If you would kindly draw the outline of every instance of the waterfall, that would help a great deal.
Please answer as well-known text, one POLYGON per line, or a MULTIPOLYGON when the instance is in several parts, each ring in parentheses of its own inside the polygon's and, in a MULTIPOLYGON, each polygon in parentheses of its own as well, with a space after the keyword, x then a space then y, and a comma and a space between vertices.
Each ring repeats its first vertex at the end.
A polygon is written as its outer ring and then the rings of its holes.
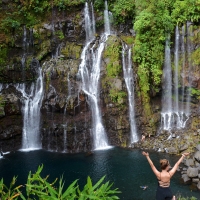
POLYGON ((93 39, 94 39, 95 35, 95 23, 94 12, 92 3, 91 2, 92 12, 90 17, 90 14, 89 7, 87 2, 86 1, 84 10, 85 16, 84 15, 85 21, 85 27, 86 37, 86 41, 88 42, 93 39))
POLYGON ((174 89, 175 97, 174 110, 177 114, 179 111, 179 95, 178 91, 179 83, 179 76, 178 72, 179 62, 179 31, 178 26, 176 26, 175 39, 175 44, 174 59, 174 69, 175 67, 174 74, 174 89))
POLYGON ((109 35, 111 34, 110 24, 109 15, 108 6, 107 1, 105 1, 105 5, 104 16, 104 21, 105 33, 109 35))
MULTIPOLYGON (((165 130, 170 130, 173 128, 184 128, 188 119, 188 112, 187 105, 185 110, 184 106, 184 102, 185 90, 184 86, 185 70, 185 47, 184 40, 185 30, 183 26, 182 30, 181 45, 181 50, 183 58, 182 67, 182 81, 180 81, 179 76, 179 65, 180 43, 180 34, 178 26, 176 26, 175 34, 174 59, 174 78, 173 76, 174 84, 174 101, 172 106, 172 84, 171 75, 172 75, 170 62, 171 62, 170 52, 169 41, 169 37, 166 41, 165 52, 165 62, 163 72, 163 87, 162 108, 161 118, 162 128, 165 130), (182 97, 182 101, 180 103, 179 94, 179 83, 182 83, 181 93, 182 97)), ((187 103, 189 106, 190 100, 190 94, 188 89, 187 98, 187 103)))
MULTIPOLYGON (((103 34, 100 39, 99 41, 93 42, 95 34, 94 29, 95 31, 95 24, 91 22, 93 21, 94 23, 94 16, 91 17, 90 15, 88 3, 86 1, 85 6, 85 22, 86 40, 86 44, 82 52, 81 57, 82 62, 81 63, 79 67, 79 72, 78 72, 81 77, 82 83, 82 89, 84 93, 88 96, 88 101, 90 108, 92 112, 92 133, 93 137, 94 149, 100 149, 107 148, 108 146, 108 142, 106 133, 102 123, 101 112, 99 108, 99 89, 100 71, 102 55, 103 49, 104 51, 105 42, 107 39, 107 35, 103 34), (97 43, 95 42, 99 42, 99 44, 97 43)), ((92 15, 94 14, 93 12, 92 15)))
POLYGON ((60 55, 61 50, 62 46, 62 42, 61 44, 58 44, 56 48, 55 48, 53 52, 52 50, 52 59, 57 59, 60 55))
POLYGON ((22 41, 23 39, 22 43, 23 47, 23 52, 21 60, 22 77, 23 82, 25 79, 25 69, 26 65, 25 67, 26 57, 27 49, 28 45, 27 34, 27 30, 25 24, 23 27, 23 37, 22 41))
POLYGON ((176 128, 181 129, 179 128, 184 128, 185 126, 184 114, 184 110, 180 110, 179 103, 179 56, 180 50, 179 52, 180 40, 180 35, 178 26, 176 26, 175 33, 175 42, 174 59, 174 94, 175 98, 174 107, 174 125, 176 125, 176 128))
POLYGON ((71 82, 69 77, 69 73, 68 75, 67 81, 68 85, 68 95, 67 99, 69 99, 71 96, 71 82))
POLYGON ((24 24, 23 31, 23 50, 26 51, 28 45, 27 34, 27 30, 25 25, 24 24))
POLYGON ((183 24, 182 28, 181 41, 181 47, 182 63, 182 72, 181 70, 182 82, 181 95, 182 97, 181 106, 181 110, 184 111, 185 109, 184 103, 185 91, 184 81, 185 77, 185 27, 183 24))
POLYGON ((16 85, 16 89, 21 92, 21 93, 23 97, 21 101, 22 101, 23 124, 23 129, 22 148, 23 150, 36 149, 38 149, 42 147, 40 139, 40 110, 42 102, 43 94, 43 82, 42 71, 39 65, 39 61, 34 60, 34 61, 37 65, 38 71, 38 77, 36 81, 32 83, 31 83, 30 87, 25 83, 20 84, 16 85))
POLYGON ((162 87, 163 91, 162 98, 162 105, 161 120, 162 126, 164 130, 168 130, 171 128, 172 114, 172 78, 171 63, 171 59, 169 41, 170 43, 170 37, 168 36, 167 40, 166 38, 165 51, 165 57, 163 73, 163 82, 162 87))
POLYGON ((188 67, 187 71, 188 81, 186 103, 186 115, 189 116, 190 114, 190 110, 191 94, 191 72, 192 68, 191 63, 191 58, 190 58, 192 50, 193 50, 193 47, 191 39, 190 39, 192 35, 192 32, 190 26, 191 26, 191 22, 187 21, 187 38, 186 42, 187 52, 187 57, 188 67))
POLYGON ((63 130, 64 128, 63 135, 63 152, 65 152, 66 154, 67 150, 67 124, 63 124, 63 130))
POLYGON ((135 103, 134 96, 134 82, 133 71, 132 67, 131 48, 129 47, 125 44, 123 44, 122 56, 123 70, 124 77, 128 93, 129 109, 129 115, 131 134, 131 143, 137 142, 138 141, 138 137, 136 127, 135 118, 134 101, 135 103))

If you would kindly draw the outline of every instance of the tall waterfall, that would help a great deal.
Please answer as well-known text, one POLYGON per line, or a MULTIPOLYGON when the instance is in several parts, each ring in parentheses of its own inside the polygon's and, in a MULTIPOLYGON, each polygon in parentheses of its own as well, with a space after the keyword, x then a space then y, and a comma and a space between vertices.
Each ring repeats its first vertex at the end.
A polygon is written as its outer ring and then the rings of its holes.
MULTIPOLYGON (((178 26, 176 26, 175 35, 174 57, 174 71, 173 75, 174 85, 174 101, 172 101, 172 80, 171 75, 172 77, 170 50, 169 43, 169 39, 166 40, 165 55, 165 63, 163 73, 163 89, 162 108, 161 119, 162 124, 162 128, 165 130, 170 130, 173 128, 184 128, 188 119, 188 112, 187 105, 185 109, 184 103, 185 89, 184 85, 185 71, 185 48, 184 39, 185 35, 184 26, 182 29, 182 37, 180 39, 180 32, 178 26), (180 52, 182 53, 182 80, 180 80, 179 71, 179 56, 180 52), (182 97, 182 101, 180 101, 179 86, 180 83, 182 83, 181 93, 182 97), (180 40, 181 39, 182 44, 180 45, 180 40), (180 50, 180 46, 181 46, 181 51, 180 50)), ((189 92, 188 90, 187 98, 187 102, 188 106, 190 104, 190 100, 188 96, 190 96, 189 92)))
POLYGON ((123 68, 123 72, 126 85, 128 93, 129 111, 129 117, 131 133, 131 143, 137 142, 138 140, 137 130, 136 129, 135 116, 134 101, 135 103, 134 96, 134 81, 131 56, 131 48, 127 46, 127 45, 123 43, 122 58, 123 68))
POLYGON ((179 97, 179 83, 182 83, 180 82, 179 69, 179 63, 180 45, 180 35, 178 26, 176 26, 175 35, 175 43, 174 60, 174 94, 175 98, 174 107, 174 124, 176 128, 181 129, 179 128, 184 128, 187 120, 185 113, 185 111, 183 107, 183 101, 181 108, 179 105, 180 100, 179 97))
POLYGON ((105 5, 104 16, 104 23, 105 31, 103 31, 107 34, 111 34, 110 22, 109 18, 109 14, 107 1, 105 1, 105 5))
POLYGON ((187 38, 186 42, 187 58, 188 67, 187 71, 188 81, 187 92, 186 107, 186 111, 187 117, 190 113, 190 109, 191 95, 191 69, 192 71, 191 57, 190 59, 192 51, 193 50, 193 46, 191 40, 192 35, 191 26, 191 22, 187 21, 187 38))
POLYGON ((62 125, 64 130, 63 131, 63 152, 65 152, 66 154, 67 150, 67 123, 62 125))
POLYGON ((181 72, 182 80, 182 86, 181 90, 182 90, 181 94, 182 98, 181 105, 181 109, 182 111, 185 110, 184 100, 185 94, 185 88, 184 84, 185 74, 186 76, 185 71, 185 59, 186 61, 185 56, 186 56, 185 47, 185 27, 183 24, 182 28, 181 41, 181 47, 182 63, 182 68, 181 72))
POLYGON ((177 25, 176 27, 175 36, 175 44, 174 59, 174 86, 175 99, 174 106, 174 110, 177 114, 179 111, 179 96, 178 92, 179 82, 179 76, 178 72, 179 62, 179 36, 180 38, 179 34, 179 30, 177 25))
POLYGON ((161 118, 162 126, 164 130, 168 130, 171 128, 172 116, 172 78, 171 63, 170 46, 170 37, 168 36, 167 40, 166 38, 165 53, 165 59, 163 73, 163 82, 162 87, 163 91, 162 98, 162 107, 161 118))
MULTIPOLYGON (((85 6, 85 22, 86 40, 86 44, 82 52, 81 57, 82 62, 79 67, 79 73, 81 77, 82 81, 82 89, 88 97, 88 101, 90 108, 92 112, 92 130, 94 146, 94 149, 100 149, 108 147, 108 142, 106 133, 102 123, 101 112, 99 108, 99 89, 100 71, 102 55, 107 37, 107 35, 103 34, 99 41, 94 42, 95 31, 94 14, 93 12, 90 15, 88 3, 86 1, 85 6)), ((91 10, 93 11, 92 4, 91 5, 91 10)))
POLYGON ((34 62, 37 66, 38 73, 38 77, 36 81, 32 83, 28 87, 27 83, 24 83, 16 85, 16 89, 21 92, 23 96, 22 101, 23 125, 23 131, 22 146, 22 150, 27 150, 38 149, 42 147, 40 139, 40 110, 42 102, 43 96, 43 82, 42 71, 40 67, 38 60, 34 60, 34 62))
POLYGON ((22 75, 22 80, 25 80, 25 67, 26 67, 25 65, 28 47, 29 43, 28 44, 27 34, 27 30, 25 25, 24 24, 23 31, 23 35, 22 42, 23 48, 23 52, 21 60, 22 75))

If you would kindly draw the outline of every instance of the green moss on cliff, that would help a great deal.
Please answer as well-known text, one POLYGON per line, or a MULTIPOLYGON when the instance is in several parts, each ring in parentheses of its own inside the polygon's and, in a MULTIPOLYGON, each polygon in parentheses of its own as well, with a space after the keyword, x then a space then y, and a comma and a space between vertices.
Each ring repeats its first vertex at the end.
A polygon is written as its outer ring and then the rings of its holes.
POLYGON ((51 48, 51 44, 50 40, 46 40, 42 42, 39 47, 39 51, 36 57, 36 59, 40 60, 39 61, 43 59, 49 52, 51 52, 50 46, 51 48))
POLYGON ((67 42, 65 48, 63 48, 61 52, 66 58, 79 59, 81 55, 82 47, 81 45, 76 45, 78 44, 71 42, 73 43, 67 42))
POLYGON ((124 100, 127 95, 127 93, 123 91, 119 90, 115 89, 117 88, 112 88, 110 91, 109 96, 110 96, 112 101, 118 104, 123 104, 124 102, 124 100))
POLYGON ((114 77, 119 76, 122 71, 122 66, 120 64, 120 59, 121 45, 119 40, 120 39, 115 36, 110 36, 106 42, 107 45, 105 50, 104 53, 104 57, 109 59, 107 63, 106 69, 107 71, 107 76, 110 77, 114 77))
POLYGON ((123 82, 121 74, 122 73, 121 56, 121 51, 122 47, 120 38, 116 36, 112 35, 111 37, 110 35, 106 42, 106 46, 104 52, 103 57, 105 64, 106 71, 105 75, 102 79, 102 88, 108 92, 108 94, 105 98, 105 102, 108 103, 111 101, 113 103, 118 107, 121 108, 119 109, 124 108, 124 105, 127 94, 122 88, 122 82, 123 82))
POLYGON ((2 116, 6 113, 4 112, 5 100, 4 98, 1 94, 0 96, 0 116, 2 116))
POLYGON ((190 92, 191 96, 195 97, 195 98, 200 100, 200 89, 192 88, 190 88, 190 92))
POLYGON ((132 44, 133 46, 135 39, 133 36, 128 36, 122 35, 120 37, 126 44, 131 45, 132 44))
POLYGON ((4 67, 6 64, 7 60, 7 56, 8 48, 2 45, 0 45, 0 67, 4 67))

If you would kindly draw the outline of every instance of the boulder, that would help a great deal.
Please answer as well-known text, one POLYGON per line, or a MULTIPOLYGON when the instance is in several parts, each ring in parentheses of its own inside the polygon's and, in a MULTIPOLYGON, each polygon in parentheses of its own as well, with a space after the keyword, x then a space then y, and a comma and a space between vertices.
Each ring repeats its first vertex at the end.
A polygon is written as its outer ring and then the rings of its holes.
POLYGON ((178 152, 178 150, 174 147, 171 147, 167 148, 168 153, 171 154, 177 154, 178 152))
POLYGON ((192 178, 192 182, 194 183, 198 183, 200 181, 199 178, 192 178))
POLYGON ((192 177, 191 178, 199 176, 198 175, 198 168, 194 168, 190 167, 187 169, 187 173, 188 177, 192 177))
POLYGON ((200 151, 196 151, 198 152, 195 152, 194 157, 199 163, 200 161, 200 151))
POLYGON ((191 179, 186 175, 188 174, 183 174, 182 177, 183 181, 186 182, 190 181, 191 179))
MULTIPOLYGON (((196 147, 197 150, 200 151, 200 145, 199 143, 196 147)), ((200 133, 200 129, 198 129, 199 134, 200 133)))
POLYGON ((189 167, 190 166, 194 166, 194 160, 192 159, 186 159, 185 161, 185 165, 189 167))
POLYGON ((180 152, 181 152, 188 149, 188 144, 184 144, 179 147, 180 152))
POLYGON ((200 180, 197 185, 197 187, 200 191, 200 180))

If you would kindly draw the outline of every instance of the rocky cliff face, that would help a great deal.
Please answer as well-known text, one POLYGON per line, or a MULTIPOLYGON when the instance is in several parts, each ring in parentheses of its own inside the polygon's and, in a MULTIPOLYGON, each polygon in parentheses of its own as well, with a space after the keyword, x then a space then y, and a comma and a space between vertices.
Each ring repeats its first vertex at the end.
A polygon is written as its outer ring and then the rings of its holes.
MULTIPOLYGON (((81 53, 85 44, 85 32, 84 25, 83 6, 73 7, 73 12, 69 13, 60 12, 55 8, 53 18, 47 18, 45 23, 39 24, 33 29, 26 29, 27 35, 25 42, 29 41, 31 48, 24 48, 23 43, 24 34, 20 36, 16 36, 13 46, 9 48, 12 53, 12 60, 1 73, 0 80, 3 84, 3 88, 0 95, 0 137, 1 141, 0 146, 3 151, 9 151, 19 149, 21 145, 22 131, 23 124, 22 120, 21 101, 22 95, 15 88, 15 84, 21 82, 31 82, 35 80, 36 76, 34 65, 34 59, 39 60, 43 71, 44 84, 45 90, 41 111, 42 115, 41 130, 41 137, 43 149, 70 152, 90 151, 93 147, 93 139, 91 133, 91 126, 92 116, 88 104, 87 97, 81 89, 81 81, 78 72, 80 63, 81 53), (22 58, 26 59, 22 64, 22 58), (24 64, 25 69, 21 68, 24 64), (34 32, 34 36, 30 35, 34 32)), ((130 128, 127 92, 123 76, 122 61, 122 41, 130 46, 134 45, 134 33, 131 22, 116 28, 115 26, 116 34, 110 35, 106 43, 102 58, 100 93, 100 107, 102 114, 103 123, 111 145, 114 145, 126 147, 130 145, 130 128)), ((142 100, 140 96, 140 89, 138 83, 137 68, 137 64, 135 63, 134 71, 136 124, 139 136, 143 134, 154 136, 159 133, 161 104, 161 91, 157 93, 150 93, 151 116, 146 116, 142 100)), ((199 93, 200 77, 198 64, 197 62, 192 78, 192 86, 194 90, 191 106, 192 113, 187 123, 187 131, 189 134, 195 132, 199 129, 199 93)), ((102 16, 96 13, 96 23, 99 24, 97 30, 96 41, 98 41, 103 29, 102 22, 102 16)), ((158 143, 150 148, 159 148, 158 143)), ((196 39, 196 50, 200 47, 196 39)), ((186 73, 185 84, 189 78, 186 73)))

